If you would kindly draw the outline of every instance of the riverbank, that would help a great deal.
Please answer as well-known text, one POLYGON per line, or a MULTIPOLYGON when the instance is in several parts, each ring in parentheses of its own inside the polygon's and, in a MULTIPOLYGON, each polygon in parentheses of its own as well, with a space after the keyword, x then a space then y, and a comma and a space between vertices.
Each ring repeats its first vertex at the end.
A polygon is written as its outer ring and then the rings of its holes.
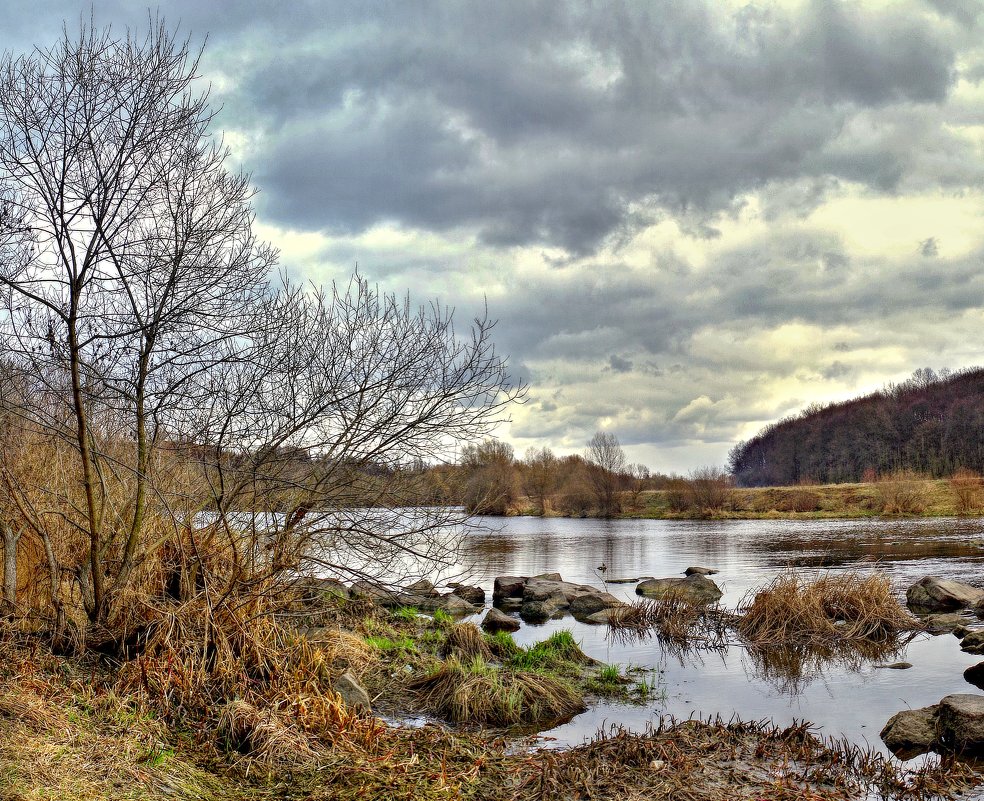
POLYGON ((152 648, 124 662, 87 652, 74 656, 52 656, 44 643, 0 626, 0 781, 11 801, 83 798, 96 801, 185 799, 317 801, 360 799, 523 801, 565 799, 777 799, 803 801, 880 797, 906 799, 945 797, 979 780, 970 769, 948 758, 932 758, 915 772, 874 752, 820 738, 809 726, 712 720, 676 723, 659 717, 646 732, 606 728, 585 744, 560 751, 541 748, 522 731, 542 729, 602 698, 645 702, 656 689, 626 671, 586 658, 570 635, 555 634, 524 648, 503 632, 490 634, 438 612, 427 616, 407 607, 385 611, 366 602, 321 598, 312 606, 309 598, 290 618, 246 643, 253 653, 236 655, 242 671, 225 673, 219 657, 197 659, 205 643, 171 641, 167 652, 152 648))
MULTIPOLYGON (((676 520, 699 519, 787 519, 794 520, 859 519, 875 517, 955 517, 981 514, 984 508, 977 500, 958 493, 950 480, 918 479, 901 488, 884 482, 751 488, 735 487, 727 489, 720 507, 700 509, 681 508, 674 490, 650 490, 637 493, 622 493, 620 500, 621 511, 613 517, 617 519, 661 519, 676 520), (895 496, 903 492, 906 496, 901 504, 895 496)), ((537 505, 527 498, 520 498, 509 508, 509 516, 570 517, 548 506, 545 515, 539 515, 537 505)), ((593 510, 577 516, 588 517, 598 516, 593 510)))

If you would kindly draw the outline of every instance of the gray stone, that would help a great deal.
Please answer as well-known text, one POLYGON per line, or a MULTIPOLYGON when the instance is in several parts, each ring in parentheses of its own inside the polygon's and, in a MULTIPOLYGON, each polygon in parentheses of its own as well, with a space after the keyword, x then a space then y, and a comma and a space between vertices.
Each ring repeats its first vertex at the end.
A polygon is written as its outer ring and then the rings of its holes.
POLYGON ((435 597, 439 594, 432 582, 425 579, 421 579, 405 588, 407 593, 417 596, 424 596, 435 597))
POLYGON ((640 583, 636 588, 636 593, 650 598, 661 599, 679 598, 697 604, 708 604, 718 600, 722 597, 723 593, 714 581, 702 575, 693 575, 683 578, 675 577, 671 578, 655 579, 640 583))
POLYGON ((366 599, 378 603, 391 606, 401 604, 401 594, 372 582, 362 580, 353 583, 350 589, 351 597, 357 599, 366 599))
POLYGON ((494 579, 493 596, 494 603, 507 598, 522 598, 525 585, 529 577, 519 576, 499 576, 494 579))
POLYGON ((584 619, 597 612, 627 605, 622 600, 606 592, 596 591, 589 593, 584 593, 577 596, 570 602, 570 612, 577 619, 584 619))
POLYGON ((921 621, 929 633, 936 635, 953 631, 957 627, 967 624, 967 618, 957 612, 950 612, 948 613, 938 613, 926 615, 921 621))
POLYGON ((937 719, 937 724, 942 745, 948 750, 967 753, 984 753, 984 696, 969 694, 955 694, 946 696, 940 701, 937 719))
POLYGON ((873 668, 880 669, 903 670, 913 668, 912 663, 901 661, 903 662, 898 662, 886 664, 875 664, 873 668))
POLYGON ((528 623, 541 623, 548 620, 559 612, 563 612, 569 605, 563 595, 556 595, 545 599, 524 601, 519 612, 521 618, 528 623))
POLYGON ((885 744, 896 756, 905 759, 924 753, 934 748, 938 741, 937 726, 937 706, 902 711, 891 717, 879 734, 885 744))
POLYGON ((963 583, 927 576, 909 587, 906 594, 908 606, 917 613, 934 612, 944 612, 973 606, 984 599, 984 591, 963 583))
POLYGON ((613 607, 602 609, 587 616, 581 619, 583 623, 605 625, 610 623, 613 615, 617 614, 617 610, 626 607, 613 607))
POLYGON ((333 688, 347 706, 355 710, 367 712, 371 711, 371 701, 366 691, 349 671, 346 671, 334 681, 333 688))
POLYGON ((972 631, 962 638, 960 644, 961 650, 973 654, 984 654, 984 631, 972 631))
POLYGON ((481 627, 488 632, 507 631, 511 632, 519 630, 521 626, 520 622, 513 617, 503 612, 496 608, 492 608, 487 613, 481 623, 481 627))
POLYGON ((464 599, 471 604, 480 605, 484 604, 486 599, 486 594, 482 587, 465 585, 460 584, 454 588, 452 594, 464 599))
POLYGON ((716 569, 698 566, 689 566, 684 572, 685 576, 697 575, 710 576, 720 572, 716 569))
POLYGON ((613 584, 617 585, 624 584, 637 583, 645 579, 641 577, 633 577, 631 578, 617 578, 609 579, 605 582, 608 584, 613 584))

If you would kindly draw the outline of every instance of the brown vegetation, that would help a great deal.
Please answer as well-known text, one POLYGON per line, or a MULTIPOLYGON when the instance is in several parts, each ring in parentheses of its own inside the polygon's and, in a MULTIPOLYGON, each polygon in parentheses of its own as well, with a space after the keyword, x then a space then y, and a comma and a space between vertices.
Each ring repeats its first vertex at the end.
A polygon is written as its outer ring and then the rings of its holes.
POLYGON ((738 631, 742 638, 751 643, 780 645, 885 640, 919 627, 918 621, 900 605, 887 577, 879 574, 864 575, 856 572, 843 572, 827 574, 810 581, 790 570, 781 574, 764 587, 750 591, 739 605, 738 631))

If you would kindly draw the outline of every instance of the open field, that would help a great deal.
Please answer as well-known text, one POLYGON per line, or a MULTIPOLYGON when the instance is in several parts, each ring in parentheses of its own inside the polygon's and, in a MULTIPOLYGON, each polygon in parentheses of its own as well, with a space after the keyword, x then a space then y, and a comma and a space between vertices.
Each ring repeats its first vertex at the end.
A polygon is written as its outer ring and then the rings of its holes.
MULTIPOLYGON (((891 497, 899 488, 886 486, 886 482, 815 485, 800 485, 780 487, 730 488, 722 508, 700 511, 675 509, 671 490, 651 490, 632 495, 625 492, 622 497, 622 510, 618 517, 641 519, 690 519, 696 517, 718 519, 835 519, 892 516, 949 517, 984 513, 984 494, 974 494, 968 503, 959 497, 948 479, 916 479, 903 488, 907 495, 902 512, 893 506, 891 497)), ((530 515, 536 513, 535 505, 522 497, 512 507, 511 514, 530 515)), ((548 517, 557 513, 548 510, 548 517)))

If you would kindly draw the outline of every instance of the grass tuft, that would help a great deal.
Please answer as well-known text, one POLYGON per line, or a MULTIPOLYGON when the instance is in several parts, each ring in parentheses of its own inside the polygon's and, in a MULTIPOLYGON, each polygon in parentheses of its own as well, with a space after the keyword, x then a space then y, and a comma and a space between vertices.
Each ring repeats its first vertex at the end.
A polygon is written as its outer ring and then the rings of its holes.
POLYGON ((856 572, 831 573, 809 581, 790 570, 779 575, 765 587, 749 593, 739 606, 738 632, 746 641, 757 644, 771 643, 789 645, 831 642, 872 641, 885 640, 918 628, 918 622, 900 604, 887 577, 879 574, 864 575, 856 572))
POLYGON ((503 726, 530 725, 566 719, 587 709, 580 694, 562 680, 536 673, 506 670, 490 665, 479 657, 463 663, 452 655, 428 675, 411 680, 408 687, 418 694, 423 704, 433 712, 453 722, 503 726))

